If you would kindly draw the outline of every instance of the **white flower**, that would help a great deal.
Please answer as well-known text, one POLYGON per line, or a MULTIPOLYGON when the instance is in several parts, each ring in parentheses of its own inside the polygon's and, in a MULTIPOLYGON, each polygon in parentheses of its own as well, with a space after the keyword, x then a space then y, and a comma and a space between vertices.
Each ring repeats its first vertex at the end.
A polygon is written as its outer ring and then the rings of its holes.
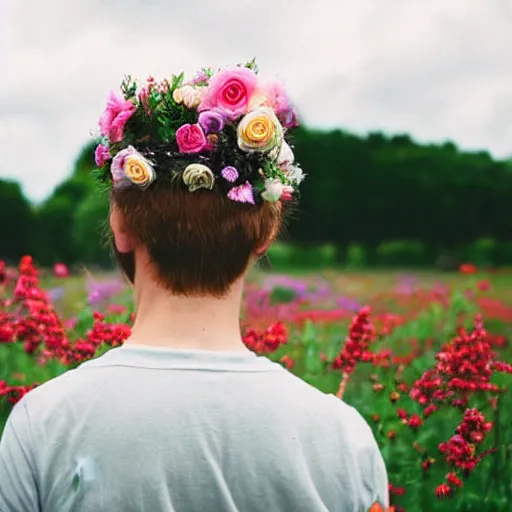
POLYGON ((182 92, 183 102, 186 107, 190 109, 197 108, 201 101, 202 94, 203 88, 195 87, 190 85, 186 85, 182 87, 182 92))
POLYGON ((186 107, 190 109, 197 108, 201 101, 202 95, 205 89, 201 87, 195 87, 191 85, 185 85, 173 91, 173 98, 175 102, 179 104, 183 103, 186 107))
POLYGON ((294 156, 293 152, 291 148, 287 143, 283 141, 277 159, 277 165, 282 168, 287 168, 293 164, 294 160, 294 156))
POLYGON ((279 179, 265 179, 265 188, 261 195, 263 199, 269 202, 275 202, 279 200, 284 192, 293 192, 293 188, 291 186, 283 184, 279 179))
POLYGON ((287 178, 291 181, 298 185, 303 181, 306 175, 300 167, 296 165, 294 167, 293 165, 288 168, 287 178))

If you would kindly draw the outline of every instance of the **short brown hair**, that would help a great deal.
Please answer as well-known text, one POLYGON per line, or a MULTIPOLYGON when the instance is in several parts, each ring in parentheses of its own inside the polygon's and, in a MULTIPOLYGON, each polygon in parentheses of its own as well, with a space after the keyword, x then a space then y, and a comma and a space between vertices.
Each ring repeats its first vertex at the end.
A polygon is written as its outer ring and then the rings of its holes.
MULTIPOLYGON (((236 203, 216 191, 202 190, 190 193, 176 181, 165 186, 154 185, 145 190, 135 187, 127 187, 113 190, 111 198, 119 210, 124 230, 132 236, 136 243, 145 247, 153 263, 158 282, 175 295, 190 296, 224 296, 234 282, 244 273, 252 256, 277 236, 282 224, 283 212, 278 204, 264 201, 258 206, 236 203)), ((118 261, 129 280, 134 281, 135 267, 133 254, 121 254, 116 251, 118 261)))

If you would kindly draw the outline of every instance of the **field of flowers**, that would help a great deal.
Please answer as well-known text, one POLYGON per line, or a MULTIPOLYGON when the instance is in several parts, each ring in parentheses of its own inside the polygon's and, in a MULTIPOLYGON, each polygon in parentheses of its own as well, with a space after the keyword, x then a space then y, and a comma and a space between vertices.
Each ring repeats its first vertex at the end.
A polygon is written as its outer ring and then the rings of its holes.
MULTIPOLYGON (((471 265, 464 265, 458 274, 379 272, 354 273, 329 270, 316 273, 288 275, 256 271, 250 277, 244 300, 242 324, 245 344, 255 352, 267 355, 324 392, 335 393, 360 411, 371 424, 389 471, 392 508, 397 511, 507 511, 512 503, 512 349, 508 341, 512 332, 512 274, 504 272, 479 272, 471 265)), ((58 264, 52 272, 37 271, 30 257, 23 258, 17 270, 0 263, 0 432, 12 405, 35 386, 123 342, 129 334, 133 315, 130 294, 121 280, 114 276, 68 276, 67 268, 58 264)))

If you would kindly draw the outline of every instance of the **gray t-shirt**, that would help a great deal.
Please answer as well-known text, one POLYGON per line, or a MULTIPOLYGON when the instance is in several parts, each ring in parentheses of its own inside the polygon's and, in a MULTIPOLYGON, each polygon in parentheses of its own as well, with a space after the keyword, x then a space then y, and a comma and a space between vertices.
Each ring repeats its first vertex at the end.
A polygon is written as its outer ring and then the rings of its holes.
POLYGON ((0 445, 0 512, 96 512, 100 511, 195 512, 301 512, 366 512, 376 500, 387 507, 388 495, 386 470, 371 430, 356 410, 331 395, 325 395, 266 358, 249 353, 228 353, 175 350, 126 345, 115 349, 33 390, 16 405, 9 418, 0 445))

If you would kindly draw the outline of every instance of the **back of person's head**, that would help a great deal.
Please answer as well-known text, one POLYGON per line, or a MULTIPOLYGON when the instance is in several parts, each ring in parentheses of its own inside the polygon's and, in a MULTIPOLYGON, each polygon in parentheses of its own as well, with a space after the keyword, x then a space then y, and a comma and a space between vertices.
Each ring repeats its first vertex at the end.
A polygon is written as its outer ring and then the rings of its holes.
POLYGON ((104 138, 96 150, 96 161, 105 182, 111 184, 111 220, 116 256, 126 276, 133 282, 135 278, 137 252, 144 249, 150 262, 152 278, 175 295, 194 296, 224 296, 234 282, 243 275, 252 259, 264 253, 279 232, 290 204, 296 201, 297 188, 304 175, 294 161, 293 153, 287 141, 289 130, 297 125, 296 115, 280 82, 263 82, 251 64, 216 71, 204 69, 192 80, 185 82, 183 75, 158 83, 151 77, 140 90, 130 77, 122 83, 122 95, 111 93, 106 109, 100 120, 100 130, 104 138))

